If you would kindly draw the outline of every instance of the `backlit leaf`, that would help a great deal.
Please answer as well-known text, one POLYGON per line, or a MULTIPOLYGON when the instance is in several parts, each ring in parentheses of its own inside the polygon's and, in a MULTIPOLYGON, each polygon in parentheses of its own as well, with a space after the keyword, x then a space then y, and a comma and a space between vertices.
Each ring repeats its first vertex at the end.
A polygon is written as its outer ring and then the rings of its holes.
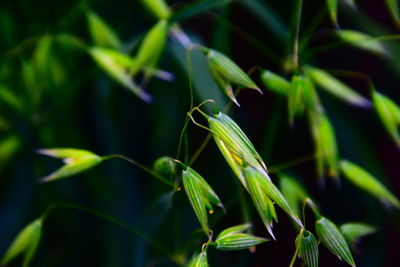
POLYGON ((330 121, 326 115, 322 113, 317 114, 315 113, 309 113, 310 124, 315 146, 315 151, 317 158, 317 173, 320 178, 323 178, 325 173, 330 177, 338 177, 338 155, 336 139, 333 127, 330 121))
POLYGON ((263 80, 264 85, 273 91, 283 95, 288 95, 291 86, 290 82, 281 76, 272 72, 273 71, 266 70, 262 72, 261 76, 262 82, 263 80))
POLYGON ((371 102, 356 92, 348 86, 325 71, 320 69, 308 66, 306 70, 311 79, 314 80, 317 85, 328 92, 342 100, 350 104, 366 108, 371 106, 371 102))
MULTIPOLYGON (((250 182, 257 186, 259 189, 257 190, 262 190, 266 195, 280 207, 300 226, 303 226, 298 216, 293 209, 288 203, 282 194, 276 186, 272 182, 269 178, 266 172, 262 172, 249 165, 243 168, 244 175, 248 184, 250 189, 250 182)), ((251 194, 251 188, 250 191, 251 194)))
POLYGON ((89 32, 93 41, 96 46, 108 48, 118 48, 121 46, 121 42, 116 34, 107 23, 94 12, 89 10, 86 15, 88 24, 89 32))
POLYGON ((210 230, 208 224, 207 210, 208 208, 211 214, 213 212, 211 204, 213 204, 223 208, 223 206, 221 202, 216 194, 206 181, 195 171, 191 167, 187 167, 182 173, 182 179, 184 188, 186 193, 198 219, 205 233, 208 235, 210 234, 210 230))
POLYGON ((8 249, 3 257, 1 261, 1 265, 7 265, 11 261, 21 254, 23 254, 23 267, 28 267, 36 251, 40 241, 41 237, 42 228, 42 224, 40 220, 35 220, 24 228, 18 235, 8 249))
POLYGON ((400 110, 399 106, 386 96, 374 90, 373 95, 373 103, 379 117, 387 131, 395 142, 396 142, 397 146, 400 146, 400 134, 398 128, 400 125, 400 110))
POLYGON ((150 68, 150 70, 155 67, 160 56, 164 48, 168 31, 168 22, 165 20, 160 20, 156 25, 151 28, 144 38, 140 46, 137 54, 135 58, 136 62, 132 67, 130 71, 133 76, 140 69, 150 68))
POLYGON ((201 253, 190 261, 187 266, 190 267, 209 267, 208 261, 207 259, 207 255, 206 251, 202 251, 201 253))
POLYGON ((345 177, 351 182, 358 187, 362 189, 381 200, 390 204, 400 209, 400 203, 398 199, 389 191, 371 174, 363 169, 359 166, 346 160, 342 160, 340 164, 341 169, 345 177))
POLYGON ((375 228, 369 225, 362 223, 346 223, 342 225, 341 224, 340 229, 349 245, 350 246, 354 246, 358 240, 362 237, 373 233, 377 231, 376 230, 375 228))
POLYGON ((341 30, 336 32, 337 36, 343 41, 355 47, 377 54, 383 55, 387 54, 387 51, 384 45, 376 39, 375 38, 364 33, 359 32, 351 30, 341 30))
POLYGON ((337 24, 337 12, 338 4, 338 0, 327 0, 327 4, 329 12, 330 17, 333 23, 337 24))
POLYGON ((398 0, 385 0, 387 7, 389 10, 393 18, 398 25, 400 23, 400 19, 399 10, 398 0))
POLYGON ((225 55, 215 50, 204 48, 202 48, 207 56, 210 67, 212 70, 218 72, 222 78, 231 83, 242 87, 247 88, 258 90, 261 94, 261 91, 255 83, 251 79, 238 65, 225 55))
POLYGON ((249 248, 265 242, 269 240, 262 238, 242 233, 231 233, 233 234, 223 236, 223 237, 218 238, 215 242, 216 246, 217 249, 224 250, 236 250, 247 249, 249 248))
POLYGON ((165 1, 166 0, 142 0, 145 5, 157 18, 162 19, 167 19, 171 14, 171 12, 168 6, 165 1))
POLYGON ((147 93, 134 82, 130 73, 129 74, 129 70, 132 66, 136 65, 136 61, 132 60, 128 56, 117 51, 98 47, 94 47, 89 49, 90 54, 98 65, 108 74, 116 81, 135 94, 139 97, 146 102, 150 102, 152 97, 147 93))
POLYGON ((102 162, 102 158, 95 154, 91 152, 85 150, 65 148, 58 148, 56 149, 44 149, 38 150, 38 153, 49 156, 63 159, 65 165, 59 169, 47 176, 41 179, 42 182, 47 182, 60 179, 69 177, 78 174, 91 168, 97 165, 102 162))
POLYGON ((300 214, 300 211, 303 204, 306 198, 308 198, 308 194, 305 190, 296 180, 289 176, 281 173, 279 176, 280 176, 280 188, 283 195, 291 207, 295 210, 296 214, 300 214))
POLYGON ((345 261, 351 266, 355 266, 355 263, 349 248, 343 235, 334 223, 328 219, 324 217, 320 217, 316 222, 315 226, 317 234, 321 241, 323 245, 327 248, 334 254, 345 261))

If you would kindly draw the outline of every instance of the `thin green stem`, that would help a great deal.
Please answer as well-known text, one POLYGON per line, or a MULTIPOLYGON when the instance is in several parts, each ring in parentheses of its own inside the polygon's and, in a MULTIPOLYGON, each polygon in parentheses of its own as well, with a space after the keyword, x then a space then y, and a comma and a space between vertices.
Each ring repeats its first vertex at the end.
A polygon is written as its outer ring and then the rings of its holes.
POLYGON ((299 39, 301 20, 302 8, 303 4, 303 0, 297 0, 295 6, 296 21, 294 34, 293 51, 293 55, 292 62, 294 70, 297 70, 299 65, 299 57, 298 53, 299 49, 299 39))
POLYGON ((166 179, 150 169, 142 164, 132 159, 120 154, 114 154, 103 157, 102 156, 102 160, 106 160, 113 159, 117 158, 122 159, 140 168, 148 173, 154 177, 158 179, 164 183, 169 185, 176 189, 176 184, 166 179))
POLYGON ((157 241, 152 237, 146 235, 141 231, 135 227, 130 225, 125 222, 102 211, 97 210, 81 206, 76 204, 70 203, 56 203, 49 206, 44 212, 41 217, 42 222, 47 219, 51 212, 58 208, 62 208, 73 209, 90 214, 110 222, 126 230, 142 239, 152 246, 157 249, 169 258, 175 263, 179 265, 179 266, 183 266, 183 262, 180 261, 178 257, 174 257, 162 243, 157 241))
POLYGON ((296 249, 294 254, 291 260, 289 267, 293 267, 297 257, 299 251, 299 247, 297 246, 296 245, 296 249))

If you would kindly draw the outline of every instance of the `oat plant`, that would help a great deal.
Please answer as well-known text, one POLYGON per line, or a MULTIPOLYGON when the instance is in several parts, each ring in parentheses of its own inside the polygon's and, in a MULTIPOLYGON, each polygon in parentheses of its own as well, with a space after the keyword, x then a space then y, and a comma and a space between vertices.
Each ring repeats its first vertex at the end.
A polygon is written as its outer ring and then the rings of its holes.
POLYGON ((400 100, 397 87, 399 83, 400 19, 398 1, 309 0, 277 1, 251 0, 206 0, 184 1, 163 0, 119 1, 6 1, 0 4, 0 209, 1 218, 0 266, 308 266, 400 266, 396 250, 400 240, 399 164, 400 152, 400 100))

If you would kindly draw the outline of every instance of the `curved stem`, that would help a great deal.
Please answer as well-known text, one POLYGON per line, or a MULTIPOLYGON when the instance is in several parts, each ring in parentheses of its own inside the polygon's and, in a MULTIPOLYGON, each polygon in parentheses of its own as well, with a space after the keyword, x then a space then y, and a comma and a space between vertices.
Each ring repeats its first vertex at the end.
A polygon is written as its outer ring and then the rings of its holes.
POLYGON ((175 257, 169 253, 168 249, 161 244, 163 243, 158 242, 153 238, 146 235, 143 232, 121 220, 110 215, 102 211, 97 210, 81 206, 76 204, 70 203, 56 203, 49 206, 44 212, 41 217, 42 222, 47 219, 51 212, 58 208, 62 208, 73 209, 90 214, 110 222, 126 230, 142 239, 152 246, 157 249, 169 258, 175 263, 181 266, 183 262, 180 262, 178 257, 175 257))
POLYGON ((299 249, 296 245, 296 249, 291 261, 289 267, 293 267, 296 260, 298 253, 299 249))
POLYGON ((148 173, 154 177, 158 179, 164 183, 169 185, 176 189, 177 185, 172 182, 166 179, 150 169, 138 162, 123 155, 119 154, 113 154, 103 157, 102 156, 102 160, 106 160, 113 159, 117 158, 122 159, 140 168, 148 173))

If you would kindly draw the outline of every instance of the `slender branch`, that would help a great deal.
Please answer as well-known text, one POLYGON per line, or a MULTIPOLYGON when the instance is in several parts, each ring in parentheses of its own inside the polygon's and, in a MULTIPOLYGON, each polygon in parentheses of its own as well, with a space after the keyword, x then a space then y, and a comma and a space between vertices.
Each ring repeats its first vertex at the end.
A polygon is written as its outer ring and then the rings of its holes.
POLYGON ((299 37, 300 31, 301 17, 303 2, 303 0, 297 0, 295 5, 296 11, 295 9, 296 15, 296 22, 294 35, 293 52, 293 59, 292 57, 293 63, 293 67, 296 71, 297 70, 299 63, 298 55, 299 47, 299 37))

